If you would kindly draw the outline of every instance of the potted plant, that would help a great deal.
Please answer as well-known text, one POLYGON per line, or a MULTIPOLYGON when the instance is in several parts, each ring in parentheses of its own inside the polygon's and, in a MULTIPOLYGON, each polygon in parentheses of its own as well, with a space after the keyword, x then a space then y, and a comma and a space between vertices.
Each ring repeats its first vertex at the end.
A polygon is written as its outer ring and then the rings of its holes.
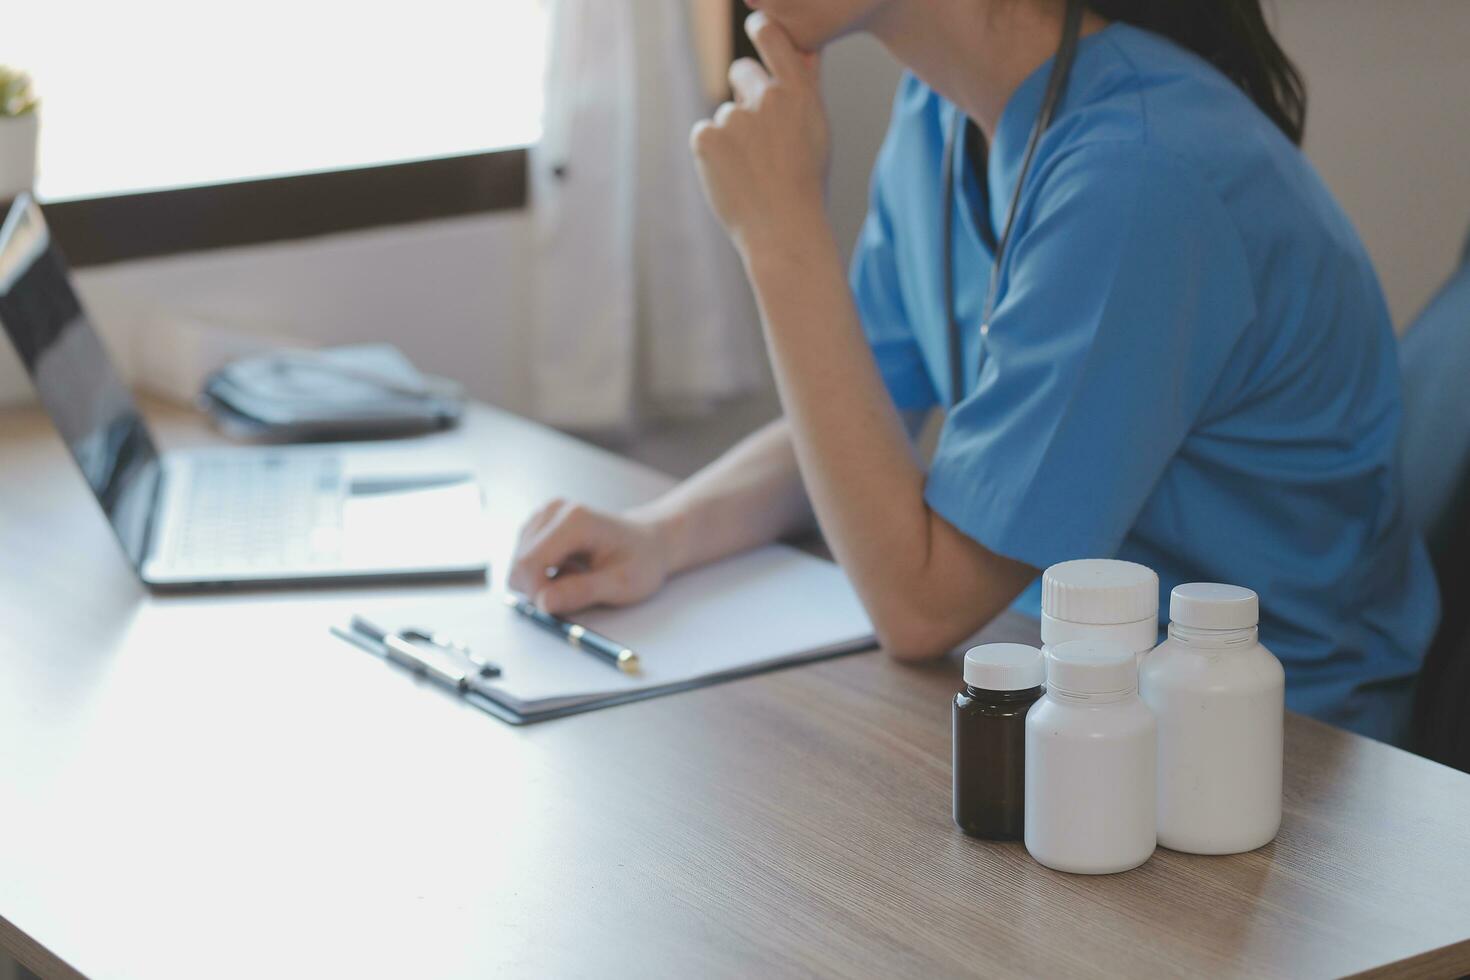
POLYGON ((37 101, 28 74, 0 65, 0 200, 6 200, 23 191, 32 190, 35 181, 38 129, 37 101))

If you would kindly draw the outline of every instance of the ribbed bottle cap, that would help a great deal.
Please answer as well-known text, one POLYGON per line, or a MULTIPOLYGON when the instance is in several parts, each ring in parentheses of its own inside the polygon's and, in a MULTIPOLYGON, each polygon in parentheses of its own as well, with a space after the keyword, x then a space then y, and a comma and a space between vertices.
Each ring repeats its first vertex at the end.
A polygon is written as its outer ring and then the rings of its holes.
POLYGON ((1083 639, 1066 642, 1051 648, 1047 663, 1047 685, 1051 690, 1077 694, 1113 694, 1133 690, 1138 685, 1135 652, 1116 642, 1083 639))
POLYGON ((1158 578, 1154 571, 1140 564, 1115 559, 1080 559, 1054 564, 1044 571, 1042 583, 1042 612, 1052 618, 1069 622, 1099 625, 1119 624, 1157 618, 1159 601, 1158 578))
POLYGON ((965 654, 963 676, 966 684, 982 690, 1003 691, 1026 690, 1044 684, 1046 670, 1042 653, 1038 648, 1016 643, 995 643, 973 647, 965 654))
POLYGON ((1189 583, 1177 586, 1171 591, 1169 613, 1171 622, 1186 627, 1202 629, 1242 629, 1257 626, 1259 617, 1258 595, 1250 589, 1226 584, 1212 583, 1189 583))

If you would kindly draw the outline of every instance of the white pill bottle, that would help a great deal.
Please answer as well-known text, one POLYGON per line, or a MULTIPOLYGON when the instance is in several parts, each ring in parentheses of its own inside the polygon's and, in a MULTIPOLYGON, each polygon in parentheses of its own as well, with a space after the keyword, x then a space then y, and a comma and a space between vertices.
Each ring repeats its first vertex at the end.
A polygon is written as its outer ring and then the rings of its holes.
POLYGON ((1111 641, 1075 640, 1054 646, 1047 658, 1046 694, 1029 710, 1026 720, 1024 841, 1028 851, 1040 863, 1055 870, 1085 874, 1106 874, 1129 870, 1147 861, 1156 845, 1156 730, 1153 716, 1137 694, 1137 671, 1133 650, 1111 641))
POLYGON ((1281 664, 1258 640, 1258 596, 1251 590, 1229 585, 1193 582, 1171 590, 1169 638, 1144 658, 1140 678, 1141 695, 1156 717, 1159 731, 1158 772, 1158 842, 1171 849, 1200 854, 1231 854, 1259 848, 1275 838, 1281 819, 1284 700, 1285 675, 1281 664))
POLYGON ((1156 573, 1145 565, 1114 559, 1078 559, 1052 565, 1043 572, 1041 632, 1044 651, 1064 642, 1081 639, 1106 640, 1119 643, 1133 651, 1138 659, 1158 642, 1159 582, 1156 573))

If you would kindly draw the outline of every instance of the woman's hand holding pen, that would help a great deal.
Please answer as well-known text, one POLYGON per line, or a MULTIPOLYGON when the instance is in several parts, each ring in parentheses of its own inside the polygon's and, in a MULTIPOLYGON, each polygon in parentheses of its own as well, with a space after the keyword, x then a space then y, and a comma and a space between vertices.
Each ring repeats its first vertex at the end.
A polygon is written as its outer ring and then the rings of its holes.
POLYGON ((784 29, 759 11, 746 20, 746 29, 770 71, 751 58, 736 60, 728 73, 735 101, 722 104, 711 119, 697 124, 691 134, 691 145, 711 206, 748 263, 756 252, 791 246, 813 227, 825 225, 824 195, 829 153, 829 134, 819 86, 820 65, 818 55, 800 52, 784 29))
POLYGON ((658 591, 669 573, 667 548, 655 524, 629 516, 618 516, 562 500, 554 500, 535 513, 520 530, 508 583, 511 589, 521 593, 547 612, 559 616, 594 604, 621 605, 636 602, 658 591))

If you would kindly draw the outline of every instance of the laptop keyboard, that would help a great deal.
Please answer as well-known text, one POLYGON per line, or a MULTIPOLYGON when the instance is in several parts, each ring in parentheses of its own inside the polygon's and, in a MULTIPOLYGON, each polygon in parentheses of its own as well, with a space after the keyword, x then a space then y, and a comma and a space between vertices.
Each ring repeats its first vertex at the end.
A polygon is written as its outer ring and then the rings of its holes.
POLYGON ((343 472, 340 458, 329 455, 288 453, 274 454, 239 453, 196 457, 191 461, 189 488, 179 518, 181 522, 169 555, 170 562, 195 568, 247 569, 302 568, 332 562, 340 553, 343 472))

